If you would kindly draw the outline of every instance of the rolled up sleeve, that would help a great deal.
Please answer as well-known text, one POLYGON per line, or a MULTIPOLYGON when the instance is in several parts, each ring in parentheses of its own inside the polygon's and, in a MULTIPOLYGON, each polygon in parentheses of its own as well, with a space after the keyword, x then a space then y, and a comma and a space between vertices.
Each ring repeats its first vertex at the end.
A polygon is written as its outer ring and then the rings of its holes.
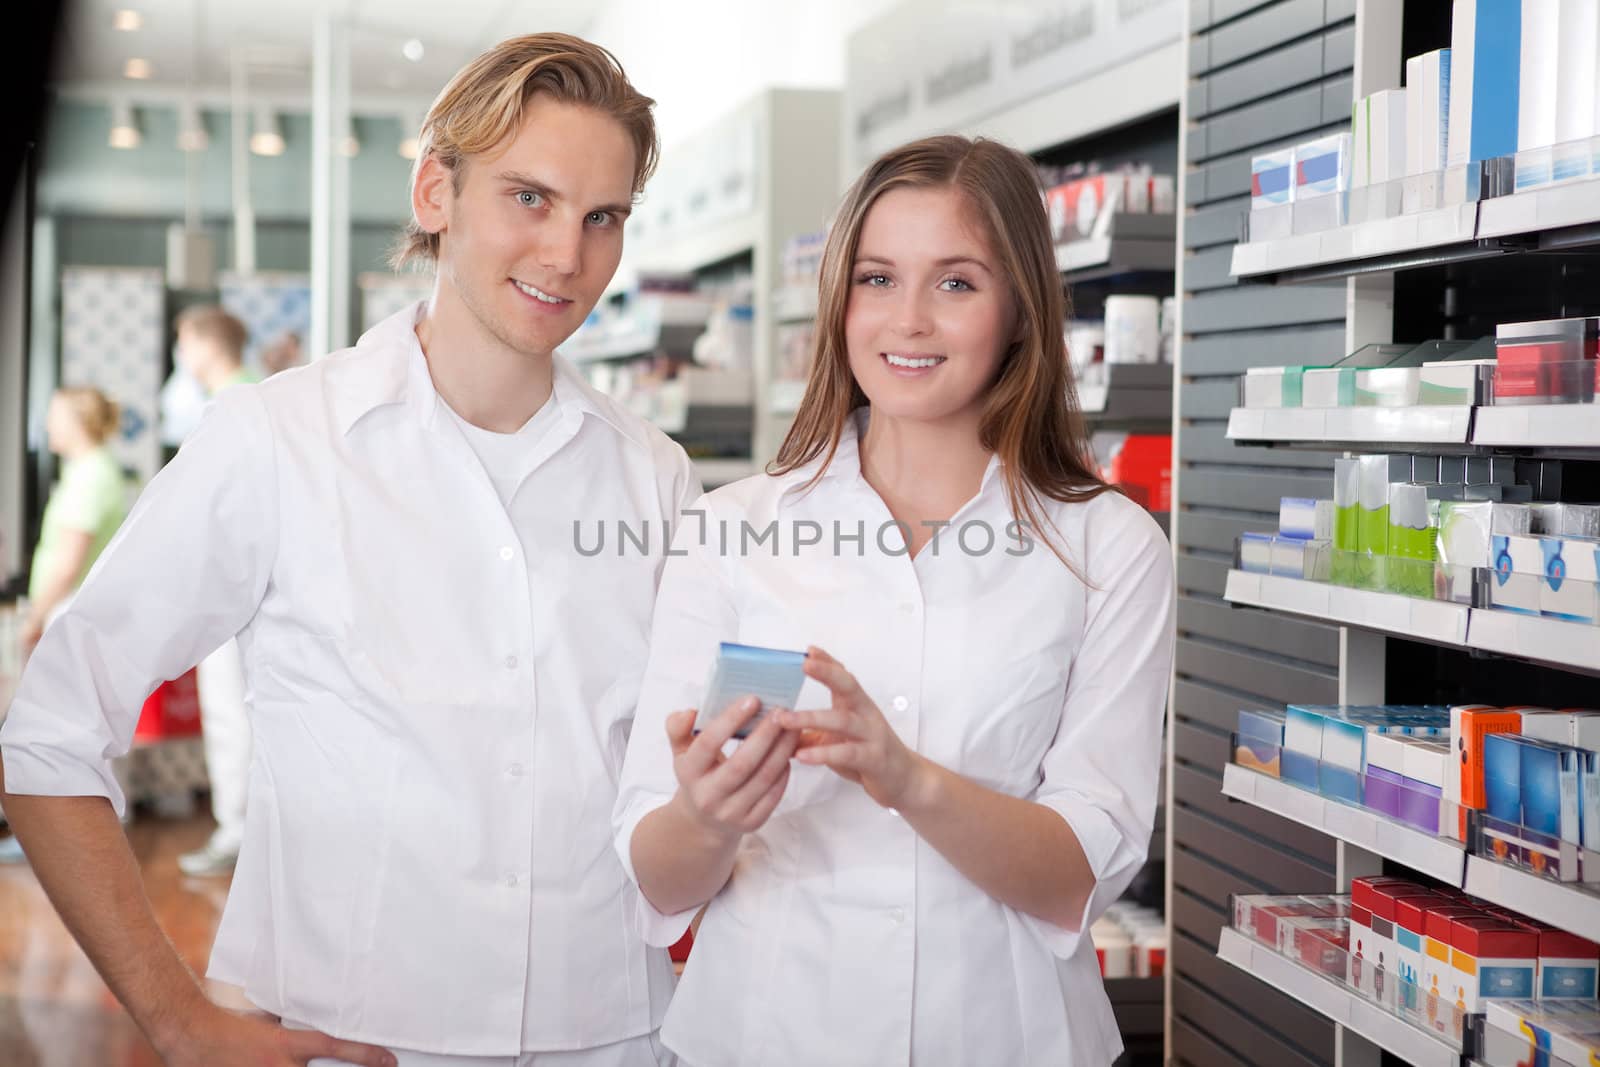
POLYGON ((1076 835, 1096 882, 1074 930, 1030 916, 1026 917, 1054 954, 1064 959, 1076 953, 1083 933, 1126 889, 1147 858, 1158 797, 1163 729, 1174 643, 1174 576, 1169 544, 1150 515, 1120 500, 1105 521, 1087 523, 1085 624, 1083 642, 1074 658, 1057 735, 1042 764, 1042 782, 1031 799, 1061 814, 1076 835))
POLYGON ((277 495, 272 429, 262 396, 255 388, 238 388, 221 395, 194 436, 148 486, 65 613, 48 628, 29 661, 0 734, 7 792, 26 795, 107 797, 120 815, 126 804, 109 762, 129 750, 143 702, 161 681, 177 677, 247 625, 264 596, 277 549, 277 495))
MULTIPOLYGON (((653 617, 650 654, 621 776, 612 819, 616 852, 630 879, 638 886, 630 845, 637 826, 649 813, 671 801, 677 790, 672 754, 665 727, 666 717, 675 711, 699 707, 721 641, 732 640, 737 632, 737 612, 731 586, 721 562, 704 542, 704 531, 714 523, 703 496, 688 513, 674 537, 672 553, 665 565, 653 617)), ((639 891, 636 912, 637 931, 650 946, 670 946, 682 937, 698 908, 668 915, 659 911, 639 891)))

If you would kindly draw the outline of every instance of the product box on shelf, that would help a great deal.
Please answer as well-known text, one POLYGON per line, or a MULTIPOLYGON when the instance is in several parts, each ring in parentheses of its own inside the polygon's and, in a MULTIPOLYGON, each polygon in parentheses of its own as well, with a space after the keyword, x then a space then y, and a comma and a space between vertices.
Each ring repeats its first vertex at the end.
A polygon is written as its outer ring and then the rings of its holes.
MULTIPOLYGON (((1415 741, 1403 753, 1403 788, 1400 795, 1400 816, 1403 821, 1427 833, 1437 835, 1449 833, 1443 817, 1447 810, 1441 803, 1445 779, 1451 769, 1451 750, 1447 743, 1415 741)), ((1451 810, 1449 814, 1453 820, 1456 814, 1451 810)))
POLYGON ((1331 575, 1331 543, 1324 540, 1306 540, 1293 537, 1278 536, 1273 538, 1271 547, 1269 572, 1273 575, 1313 581, 1328 581, 1331 575))
POLYGON ((1235 894, 1233 898, 1233 927, 1258 941, 1275 949, 1279 946, 1281 920, 1294 917, 1335 917, 1333 911, 1313 898, 1296 895, 1251 895, 1235 894))
POLYGON ((1322 752, 1325 712, 1330 709, 1311 706, 1291 705, 1286 709, 1285 739, 1280 773, 1284 779, 1314 792, 1319 790, 1320 765, 1322 752))
POLYGON ((1280 500, 1279 535, 1286 538, 1331 541, 1333 537, 1334 505, 1332 500, 1285 497, 1280 500))
POLYGON ((1352 140, 1354 144, 1351 186, 1370 186, 1399 181, 1405 177, 1406 163, 1406 89, 1389 89, 1379 91, 1355 102, 1353 109, 1352 140))
POLYGON ((1449 998, 1469 1014, 1480 1012, 1482 1002, 1488 999, 1532 999, 1538 960, 1538 936, 1535 931, 1513 925, 1505 920, 1485 916, 1453 919, 1451 923, 1451 989, 1449 998))
POLYGON ((1525 860, 1527 847, 1522 834, 1521 737, 1508 733, 1494 733, 1484 737, 1484 811, 1486 815, 1484 830, 1490 855, 1499 860, 1520 863, 1525 860))
POLYGON ((1366 764, 1364 788, 1364 805, 1370 809, 1399 820, 1405 788, 1404 762, 1405 750, 1412 740, 1401 734, 1388 734, 1374 733, 1366 739, 1366 764))
POLYGON ((1592 750, 1600 750, 1600 710, 1584 709, 1536 709, 1522 716, 1520 733, 1525 737, 1554 744, 1592 750))
POLYGON ((1542 573, 1540 585, 1539 607, 1542 614, 1571 621, 1592 624, 1600 621, 1600 541, 1545 537, 1540 539, 1542 554, 1542 573))
POLYGON ((1496 327, 1496 368, 1493 388, 1495 405, 1523 404, 1585 403, 1594 400, 1596 364, 1592 363, 1600 349, 1600 317, 1502 323, 1496 327))
MULTIPOLYGON (((1486 805, 1484 778, 1484 739, 1491 734, 1504 733, 1515 734, 1521 729, 1521 713, 1480 705, 1461 705, 1450 708, 1450 745, 1452 753, 1452 771, 1446 780, 1446 798, 1463 808, 1483 809, 1486 805)), ((1462 810, 1456 829, 1458 839, 1466 841, 1466 814, 1462 810)))
POLYGON ((1423 961, 1425 956, 1426 918, 1428 910, 1450 906, 1446 898, 1413 896, 1397 899, 1395 906, 1394 935, 1396 945, 1395 954, 1395 973, 1398 984, 1397 999, 1404 1008, 1414 1010, 1419 1007, 1418 992, 1424 990, 1423 961))
POLYGON ((1240 535, 1236 543, 1235 569, 1250 573, 1270 574, 1272 567, 1272 549, 1275 538, 1271 534, 1247 532, 1240 535))
POLYGON ((1453 166, 1510 156, 1517 150, 1518 105, 1521 59, 1520 48, 1522 8, 1518 0, 1456 0, 1453 9, 1451 48, 1452 53, 1447 146, 1448 160, 1453 166))
POLYGON ((1539 615, 1543 569, 1543 556, 1539 539, 1526 535, 1497 535, 1492 539, 1491 550, 1493 564, 1490 588, 1490 606, 1498 609, 1534 615, 1539 615))
POLYGON ((1407 119, 1407 174, 1414 176, 1443 171, 1449 162, 1447 153, 1451 56, 1450 49, 1441 49, 1406 59, 1405 64, 1407 119))
POLYGON ((1406 879, 1377 876, 1353 878, 1351 885, 1350 944, 1346 983, 1373 1000, 1380 1000, 1378 970, 1391 966, 1394 956, 1392 932, 1393 900, 1424 893, 1416 884, 1406 879), (1389 918, 1385 919, 1376 918, 1374 914, 1380 894, 1387 894, 1389 918))
POLYGON ((1346 131, 1299 144, 1293 150, 1293 200, 1298 203, 1336 194, 1347 190, 1350 184, 1352 143, 1351 134, 1346 131))
POLYGON ((1283 747, 1286 716, 1283 712, 1241 709, 1238 714, 1238 726, 1234 761, 1241 766, 1275 777, 1280 777, 1281 758, 1280 754, 1283 747))
POLYGON ((1538 968, 1535 1000, 1573 1000, 1593 1002, 1600 991, 1600 945, 1589 939, 1543 924, 1532 923, 1538 934, 1538 968))
POLYGON ((1426 906, 1425 920, 1426 934, 1423 940, 1424 953, 1422 967, 1423 1024, 1438 1033, 1453 1035, 1461 1033, 1464 1003, 1458 1003, 1454 993, 1452 958, 1454 944, 1453 923, 1459 919, 1478 916, 1483 913, 1470 905, 1447 903, 1426 906))
POLYGON ((1323 718, 1322 756, 1319 768, 1318 789, 1326 796, 1352 803, 1361 803, 1361 776, 1365 753, 1366 727, 1360 722, 1330 715, 1323 718))
POLYGON ((1536 1002, 1530 999, 1490 1001, 1486 1004, 1480 1056, 1481 1061, 1488 1064, 1530 1064, 1536 1066, 1589 1067, 1600 1060, 1600 1010, 1593 1005, 1561 1001, 1536 1002))
POLYGON ((1342 981, 1346 976, 1349 945, 1349 922, 1348 918, 1303 916, 1286 918, 1279 922, 1280 953, 1332 978, 1342 981))
POLYGON ((1570 747, 1526 738, 1521 738, 1521 801, 1523 825, 1528 831, 1575 845, 1579 842, 1579 822, 1577 764, 1575 750, 1570 747))

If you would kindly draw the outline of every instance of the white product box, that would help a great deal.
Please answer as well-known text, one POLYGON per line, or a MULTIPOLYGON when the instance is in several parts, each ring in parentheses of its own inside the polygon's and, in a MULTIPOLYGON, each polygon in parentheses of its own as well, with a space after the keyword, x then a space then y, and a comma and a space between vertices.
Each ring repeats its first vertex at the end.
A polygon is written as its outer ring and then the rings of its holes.
POLYGON ((1580 833, 1583 848, 1600 853, 1600 753, 1589 749, 1580 749, 1576 757, 1579 779, 1578 785, 1580 814, 1580 833))
POLYGON ((1352 131, 1353 148, 1352 186, 1376 185, 1404 177, 1406 166, 1406 89, 1390 89, 1377 92, 1355 103, 1352 131))
POLYGON ((1244 407, 1249 408, 1284 408, 1283 389, 1286 368, 1280 367, 1248 368, 1244 380, 1244 407))
POLYGON ((1523 714, 1522 725, 1523 736, 1556 744, 1591 750, 1600 751, 1600 710, 1541 710, 1523 714))
POLYGON ((1350 133, 1346 132, 1324 137, 1297 145, 1293 151, 1294 162, 1292 176, 1294 187, 1293 201, 1298 202, 1347 190, 1350 184, 1352 142, 1350 133))
POLYGON ((1521 26, 1517 145, 1519 151, 1552 146, 1556 141, 1556 120, 1558 73, 1560 0, 1521 0, 1521 26))
POLYGON ((1519 0, 1454 0, 1451 43, 1452 61, 1449 119, 1448 156, 1451 167, 1509 155, 1517 151, 1518 106, 1513 103, 1519 96, 1521 6, 1519 0))
POLYGON ((1407 153, 1407 175, 1417 175, 1444 170, 1448 163, 1447 152, 1451 54, 1449 49, 1441 49, 1406 59, 1407 153))
POLYGON ((1285 497, 1280 502, 1279 534, 1283 537, 1307 540, 1332 540, 1334 505, 1332 500, 1285 497))
POLYGON ((1557 69, 1555 143, 1559 145, 1588 138, 1600 132, 1600 114, 1596 111, 1600 90, 1600 70, 1597 66, 1597 55, 1600 51, 1600 5, 1591 0, 1560 0, 1557 69))
POLYGON ((1294 152, 1292 148, 1257 155, 1252 158, 1252 210, 1292 202, 1294 184, 1294 152))
POLYGON ((1541 613, 1592 624, 1600 620, 1600 541, 1546 537, 1541 539, 1544 567, 1540 605, 1541 613))

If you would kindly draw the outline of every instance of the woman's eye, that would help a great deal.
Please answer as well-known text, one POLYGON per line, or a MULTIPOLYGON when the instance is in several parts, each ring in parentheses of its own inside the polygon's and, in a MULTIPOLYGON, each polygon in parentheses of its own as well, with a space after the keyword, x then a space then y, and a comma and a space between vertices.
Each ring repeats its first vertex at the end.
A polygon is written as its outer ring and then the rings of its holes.
POLYGON ((964 280, 959 278, 948 278, 941 283, 941 287, 946 288, 946 291, 956 292, 972 290, 972 286, 964 280))
POLYGON ((883 287, 889 283, 887 276, 881 273, 869 273, 861 275, 858 279, 858 283, 873 287, 883 287))

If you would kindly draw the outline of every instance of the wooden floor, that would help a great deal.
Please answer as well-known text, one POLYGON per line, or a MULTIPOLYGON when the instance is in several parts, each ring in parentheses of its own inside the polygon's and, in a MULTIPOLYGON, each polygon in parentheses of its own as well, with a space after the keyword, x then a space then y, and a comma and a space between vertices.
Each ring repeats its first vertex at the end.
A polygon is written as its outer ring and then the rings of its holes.
MULTIPOLYGON (((69 936, 28 866, 0 866, 0 1065, 7 1067, 161 1067, 159 1059, 69 936)), ((147 890, 160 923, 187 963, 198 974, 203 974, 228 887, 227 878, 192 879, 180 874, 176 864, 177 855, 203 845, 213 825, 207 816, 181 820, 140 817, 129 829, 129 836, 144 873, 147 890)))

